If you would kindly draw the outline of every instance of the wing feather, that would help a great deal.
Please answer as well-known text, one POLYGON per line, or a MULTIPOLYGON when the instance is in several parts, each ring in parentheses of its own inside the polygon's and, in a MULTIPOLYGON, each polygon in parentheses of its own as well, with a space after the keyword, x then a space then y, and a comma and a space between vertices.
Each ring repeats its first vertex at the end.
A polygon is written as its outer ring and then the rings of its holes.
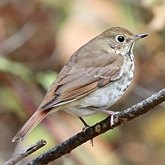
POLYGON ((71 66, 65 66, 63 70, 61 71, 57 80, 48 91, 46 96, 40 107, 41 107, 41 110, 45 110, 51 108, 56 107, 63 104, 66 104, 75 100, 83 97, 98 89, 99 88, 105 87, 106 85, 110 84, 111 81, 114 81, 118 79, 122 76, 121 66, 122 66, 123 59, 120 55, 117 59, 113 58, 113 63, 111 60, 109 64, 107 62, 103 67, 102 64, 97 63, 97 67, 95 67, 91 66, 83 67, 75 65, 71 66))

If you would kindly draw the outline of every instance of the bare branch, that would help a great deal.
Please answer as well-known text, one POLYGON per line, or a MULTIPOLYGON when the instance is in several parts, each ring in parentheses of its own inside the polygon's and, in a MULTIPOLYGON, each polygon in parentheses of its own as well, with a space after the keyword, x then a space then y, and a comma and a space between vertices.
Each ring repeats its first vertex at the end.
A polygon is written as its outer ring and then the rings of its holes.
POLYGON ((84 133, 84 131, 78 133, 72 137, 60 144, 56 146, 50 150, 44 153, 30 162, 25 165, 40 165, 47 164, 52 161, 70 152, 77 147, 91 139, 115 127, 126 122, 135 118, 141 115, 142 115, 161 103, 165 101, 165 88, 162 90, 146 99, 139 103, 117 114, 115 114, 114 119, 115 119, 113 127, 110 126, 110 117, 108 117, 104 120, 86 129, 84 133))
POLYGON ((26 149, 15 155, 10 159, 6 162, 5 163, 4 165, 13 165, 17 163, 24 158, 36 151, 42 147, 46 145, 46 141, 42 139, 43 140, 40 140, 31 146, 26 149))

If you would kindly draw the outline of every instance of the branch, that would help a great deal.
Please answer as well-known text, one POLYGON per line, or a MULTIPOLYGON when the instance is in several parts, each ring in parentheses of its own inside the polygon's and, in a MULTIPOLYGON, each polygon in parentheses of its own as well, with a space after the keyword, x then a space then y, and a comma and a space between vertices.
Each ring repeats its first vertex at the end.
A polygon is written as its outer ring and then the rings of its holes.
POLYGON ((139 103, 125 110, 114 115, 114 124, 112 128, 110 125, 110 117, 108 117, 102 121, 88 128, 84 131, 82 131, 78 133, 72 137, 62 143, 58 145, 46 152, 41 155, 25 165, 40 165, 47 164, 52 161, 70 152, 77 147, 91 139, 109 130, 137 117, 141 115, 142 115, 161 103, 165 101, 165 88, 162 90, 146 99, 139 103))
POLYGON ((42 147, 46 145, 46 141, 45 140, 41 140, 39 141, 26 149, 15 155, 10 159, 6 162, 5 163, 4 165, 14 165, 15 164, 24 158, 36 151, 42 147))

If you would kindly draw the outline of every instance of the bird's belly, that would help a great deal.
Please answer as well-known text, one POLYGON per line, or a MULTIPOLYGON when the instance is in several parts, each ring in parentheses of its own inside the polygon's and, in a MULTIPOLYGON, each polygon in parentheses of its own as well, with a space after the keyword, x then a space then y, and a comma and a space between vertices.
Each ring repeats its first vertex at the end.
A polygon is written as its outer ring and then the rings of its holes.
POLYGON ((70 108, 67 107, 66 113, 67 112, 75 115, 82 116, 88 116, 92 115, 97 112, 93 110, 92 111, 92 107, 96 107, 102 109, 106 109, 110 107, 112 105, 119 100, 119 99, 124 93, 130 84, 132 78, 125 76, 127 77, 121 78, 121 79, 114 82, 111 82, 110 85, 103 88, 98 89, 87 96, 70 104, 70 108))
POLYGON ((133 76, 133 69, 129 69, 132 67, 135 67, 131 65, 128 67, 123 68, 123 74, 121 78, 115 81, 111 82, 110 83, 108 86, 101 88, 100 88, 88 95, 78 100, 71 103, 70 102, 70 107, 67 106, 66 112, 80 116, 88 116, 93 114, 97 112, 91 109, 94 107, 101 109, 106 109, 108 108, 119 100, 119 98, 123 95, 130 84, 132 80, 133 76))
POLYGON ((126 77, 114 82, 111 82, 109 86, 102 88, 99 89, 89 95, 85 98, 82 99, 80 106, 83 107, 91 106, 103 108, 107 108, 114 104, 117 100, 118 101, 121 96, 122 95, 123 95, 130 84, 131 81, 128 81, 128 80, 126 77))

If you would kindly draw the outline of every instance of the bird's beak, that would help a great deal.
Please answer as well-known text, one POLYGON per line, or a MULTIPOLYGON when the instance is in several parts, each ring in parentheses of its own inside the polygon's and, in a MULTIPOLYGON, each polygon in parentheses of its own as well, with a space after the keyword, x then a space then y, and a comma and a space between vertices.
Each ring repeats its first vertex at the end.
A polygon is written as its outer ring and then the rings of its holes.
POLYGON ((143 34, 136 34, 135 36, 135 40, 137 40, 145 37, 149 35, 145 33, 143 34))

